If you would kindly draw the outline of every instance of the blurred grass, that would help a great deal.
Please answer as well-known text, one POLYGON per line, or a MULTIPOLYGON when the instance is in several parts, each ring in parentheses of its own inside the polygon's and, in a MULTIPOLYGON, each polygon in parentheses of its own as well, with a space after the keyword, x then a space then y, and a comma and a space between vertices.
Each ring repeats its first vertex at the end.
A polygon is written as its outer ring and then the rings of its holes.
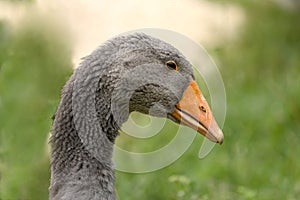
MULTIPOLYGON (((199 200, 214 199, 218 200, 233 199, 258 199, 262 200, 273 199, 297 200, 300 195, 300 162, 299 158, 300 126, 300 14, 299 10, 289 11, 278 7, 270 1, 234 1, 246 10, 246 23, 241 30, 240 36, 232 41, 228 41, 209 51, 220 68, 225 83, 228 101, 227 116, 224 128, 225 142, 222 146, 216 146, 210 155, 201 161, 197 157, 203 137, 197 136, 193 144, 183 156, 173 164, 161 170, 145 174, 133 174, 118 172, 116 184, 120 199, 125 200, 144 199, 199 200)), ((45 150, 45 143, 51 124, 50 118, 59 100, 60 89, 70 74, 70 44, 64 40, 61 27, 49 26, 49 22, 26 23, 16 30, 5 23, 0 23, 0 176, 0 199, 47 199, 49 182, 49 162, 45 150)), ((158 135, 146 140, 133 140, 123 135, 117 140, 123 145, 134 150, 152 150, 165 144, 172 139, 177 128, 173 123, 167 121, 167 127, 158 135)))
POLYGON ((46 150, 46 144, 47 138, 51 124, 51 116, 54 112, 60 95, 60 90, 71 71, 70 55, 71 55, 69 42, 60 38, 62 34, 61 28, 51 23, 42 23, 32 16, 28 18, 29 23, 24 20, 22 25, 16 28, 11 27, 4 22, 1 23, 0 30, 0 63, 1 67, 0 76, 0 131, 1 135, 0 157, 1 161, 0 170, 1 174, 0 195, 0 199, 47 199, 49 182, 49 161, 46 150))

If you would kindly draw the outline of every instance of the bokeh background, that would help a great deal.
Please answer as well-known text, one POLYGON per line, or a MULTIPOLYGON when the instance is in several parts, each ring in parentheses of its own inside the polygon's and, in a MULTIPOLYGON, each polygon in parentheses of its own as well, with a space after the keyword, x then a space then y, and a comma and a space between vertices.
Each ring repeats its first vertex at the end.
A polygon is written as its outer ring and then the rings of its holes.
MULTIPOLYGON (((146 27, 165 28, 180 32, 195 40, 204 46, 217 64, 223 77, 227 96, 227 114, 224 127, 225 141, 222 146, 216 146, 205 159, 199 160, 197 156, 203 137, 198 135, 189 149, 181 158, 171 165, 158 171, 144 174, 135 174, 116 172, 116 186, 120 199, 169 199, 173 200, 240 199, 282 199, 295 200, 300 198, 300 100, 300 3, 295 0, 277 0, 255 1, 222 0, 206 1, 199 0, 173 1, 132 1, 122 5, 120 1, 90 1, 58 2, 50 3, 46 1, 0 1, 0 199, 25 199, 36 200, 47 199, 50 175, 47 139, 52 123, 51 117, 59 101, 60 90, 80 59, 105 40, 119 33, 133 29, 146 27)), ((135 140, 125 135, 121 135, 117 142, 130 150, 151 150, 164 145, 173 138, 177 127, 169 121, 158 135, 146 140, 135 140)))

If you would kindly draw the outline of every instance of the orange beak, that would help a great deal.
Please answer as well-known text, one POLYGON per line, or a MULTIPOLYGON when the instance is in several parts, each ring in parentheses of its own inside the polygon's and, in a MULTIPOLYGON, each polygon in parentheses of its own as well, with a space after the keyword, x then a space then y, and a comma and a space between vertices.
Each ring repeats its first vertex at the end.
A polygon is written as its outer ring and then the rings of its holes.
POLYGON ((214 142, 222 144, 224 137, 222 132, 214 118, 210 108, 206 100, 202 94, 196 82, 193 79, 184 93, 181 100, 176 104, 174 112, 170 114, 177 120, 180 121, 185 125, 192 128, 206 137, 210 140, 214 142))

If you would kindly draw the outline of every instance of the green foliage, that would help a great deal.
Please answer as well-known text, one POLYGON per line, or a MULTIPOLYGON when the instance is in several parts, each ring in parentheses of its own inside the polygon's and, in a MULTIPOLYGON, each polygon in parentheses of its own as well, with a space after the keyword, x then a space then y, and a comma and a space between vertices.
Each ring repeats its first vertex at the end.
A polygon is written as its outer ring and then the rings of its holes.
POLYGON ((1 163, 0 167, 1 177, 0 199, 47 199, 49 182, 49 161, 46 150, 46 143, 51 124, 51 117, 55 110, 59 98, 60 90, 62 86, 71 72, 70 51, 68 42, 63 41, 60 37, 62 30, 53 31, 53 27, 50 22, 46 25, 33 20, 30 24, 24 21, 24 25, 14 30, 5 25, 1 25, 0 34, 0 47, 2 50, 0 56, 1 71, 0 76, 0 124, 1 142, 0 153, 1 163))

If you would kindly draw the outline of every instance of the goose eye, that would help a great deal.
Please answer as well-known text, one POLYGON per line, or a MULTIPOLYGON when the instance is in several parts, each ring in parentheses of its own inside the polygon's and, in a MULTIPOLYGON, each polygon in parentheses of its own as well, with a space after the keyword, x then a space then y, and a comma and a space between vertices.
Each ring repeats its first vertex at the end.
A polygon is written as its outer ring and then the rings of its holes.
POLYGON ((168 61, 165 63, 166 65, 169 69, 178 71, 178 66, 175 61, 168 61))

